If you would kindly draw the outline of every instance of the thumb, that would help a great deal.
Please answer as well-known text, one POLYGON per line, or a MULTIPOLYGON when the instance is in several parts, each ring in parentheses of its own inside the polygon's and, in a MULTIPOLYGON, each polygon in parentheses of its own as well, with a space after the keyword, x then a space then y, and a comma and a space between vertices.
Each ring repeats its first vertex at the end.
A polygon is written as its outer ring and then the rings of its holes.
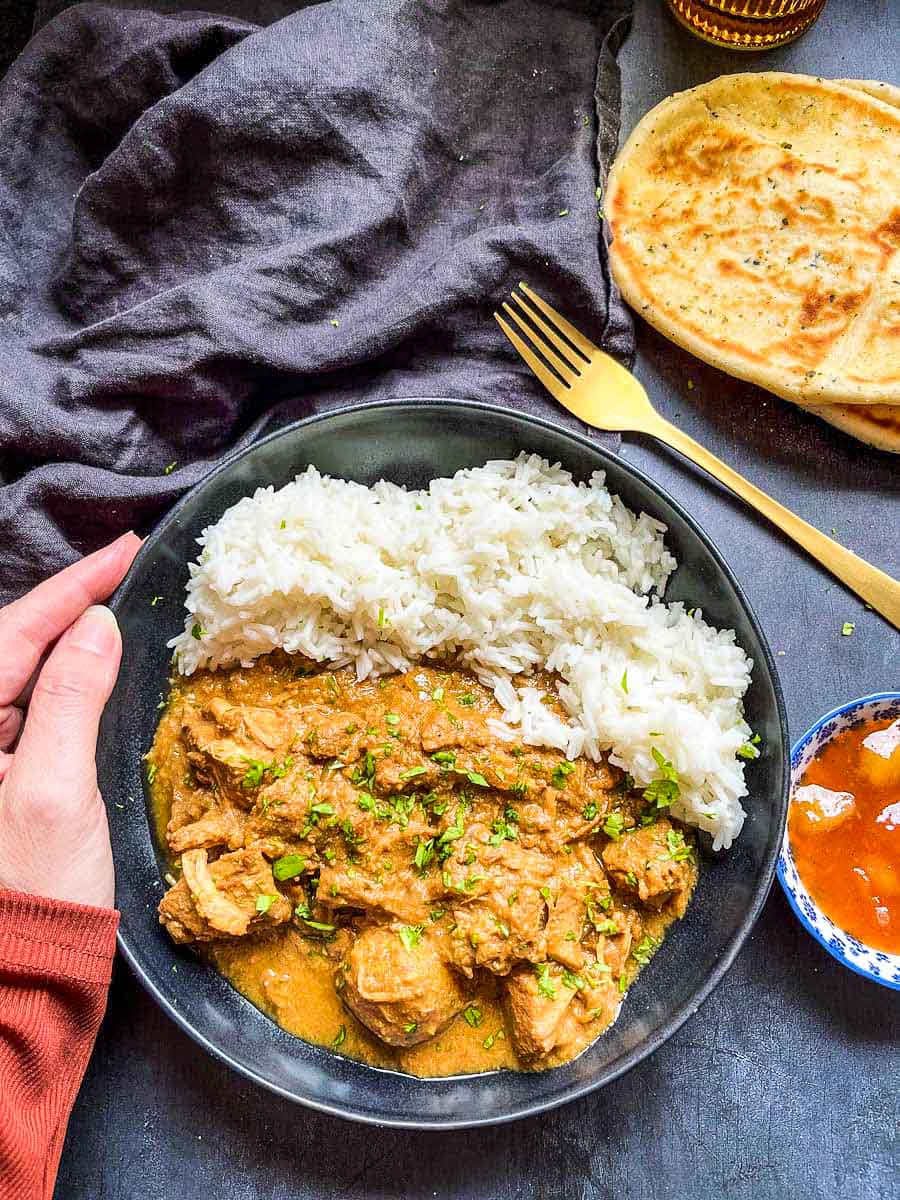
POLYGON ((9 775, 30 780, 33 786, 43 779, 56 795, 74 802, 92 797, 96 790, 95 754, 100 717, 116 680, 121 656, 121 640, 115 617, 107 607, 92 606, 61 636, 38 676, 30 702, 26 721, 9 775))

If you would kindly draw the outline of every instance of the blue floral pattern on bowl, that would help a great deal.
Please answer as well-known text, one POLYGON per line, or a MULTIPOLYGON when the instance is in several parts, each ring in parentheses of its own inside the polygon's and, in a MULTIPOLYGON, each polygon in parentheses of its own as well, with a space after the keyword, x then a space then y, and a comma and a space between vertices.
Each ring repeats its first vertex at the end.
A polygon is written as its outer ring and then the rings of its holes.
MULTIPOLYGON (((841 964, 875 982, 900 991, 900 955, 891 954, 869 947, 833 923, 822 911, 811 897, 798 873, 793 857, 786 827, 777 869, 777 876, 791 907, 803 926, 841 964)), ((824 715, 793 747, 791 756, 792 789, 797 786, 808 764, 821 748, 838 733, 864 720, 897 719, 900 715, 900 692, 877 694, 850 702, 824 715)))

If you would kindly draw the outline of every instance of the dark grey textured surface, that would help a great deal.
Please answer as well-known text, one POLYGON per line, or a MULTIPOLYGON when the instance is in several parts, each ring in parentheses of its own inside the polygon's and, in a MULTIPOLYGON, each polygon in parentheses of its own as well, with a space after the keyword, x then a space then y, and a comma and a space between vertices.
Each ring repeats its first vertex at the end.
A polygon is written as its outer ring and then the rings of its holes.
MULTIPOLYGON (((166 1021, 126 974, 118 972, 105 1025, 72 1120, 56 1193, 57 1200, 176 1200, 202 1195, 247 1200, 379 1200, 438 1197, 454 1200, 659 1200, 726 1196, 744 1200, 879 1200, 900 1194, 898 996, 843 971, 799 928, 776 890, 744 952, 712 999, 659 1053, 603 1092, 546 1116, 492 1131, 424 1135, 359 1128, 298 1110, 239 1080, 208 1059, 166 1021)), ((638 370, 660 407, 708 446, 806 517, 888 570, 898 572, 899 460, 868 451, 789 406, 702 366, 642 326, 638 370)), ((662 450, 625 438, 623 454, 659 479, 716 536, 754 603, 778 658, 795 737, 824 709, 858 694, 900 685, 899 636, 765 526, 662 450), (857 622, 853 638, 839 636, 844 619, 857 622)), ((626 127, 663 95, 724 71, 771 66, 831 75, 879 77, 896 82, 900 8, 890 0, 831 0, 822 21, 804 41, 764 58, 738 59, 694 42, 665 17, 657 0, 639 0, 637 22, 624 52, 626 127)))

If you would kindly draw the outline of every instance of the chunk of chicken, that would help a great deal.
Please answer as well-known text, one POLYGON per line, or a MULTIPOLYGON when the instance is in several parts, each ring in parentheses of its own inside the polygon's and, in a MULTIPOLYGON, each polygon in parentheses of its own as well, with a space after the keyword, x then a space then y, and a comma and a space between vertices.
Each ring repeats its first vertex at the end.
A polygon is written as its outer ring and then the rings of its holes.
MULTIPOLYGON (((467 844, 461 839, 457 844, 460 848, 448 862, 451 887, 445 890, 444 902, 451 904, 456 931, 452 941, 453 962, 467 977, 471 977, 476 967, 483 967, 495 974, 505 975, 519 962, 539 962, 546 958, 546 941, 543 927, 546 913, 545 893, 553 873, 553 862, 538 850, 524 847, 516 840, 506 840, 495 846, 480 846, 478 867, 466 865, 465 855, 467 844)), ((473 826, 474 842, 483 842, 484 834, 478 835, 473 826)))
POLYGON ((244 844, 244 813, 227 800, 218 801, 211 793, 196 792, 191 794, 192 804, 173 803, 172 815, 167 827, 167 841, 172 854, 177 855, 192 849, 211 849, 221 845, 235 850, 244 844))
POLYGON ((253 742, 271 751, 281 750, 290 739, 291 730, 286 729, 284 712, 253 706, 232 705, 220 698, 214 698, 209 701, 208 710, 219 726, 249 742, 253 742))
POLYGON ((585 921, 591 914, 596 920, 598 906, 604 907, 609 893, 609 884, 599 863, 590 848, 583 843, 576 843, 558 875, 559 892, 548 900, 549 914, 546 926, 546 944, 547 956, 576 971, 580 969, 585 960, 582 938, 586 931, 591 938, 591 930, 585 928, 585 921))
POLYGON ((246 934, 251 916, 225 893, 219 890, 209 871, 208 856, 205 850, 197 849, 185 852, 182 857, 183 877, 198 913, 216 930, 234 937, 239 937, 246 934))
POLYGON ((349 821, 351 825, 361 817, 356 791, 338 772, 322 776, 317 772, 314 781, 308 777, 308 760, 292 755, 286 774, 258 790, 253 808, 245 826, 245 845, 257 845, 270 858, 293 852, 311 853, 313 848, 329 838, 336 827, 349 821))
POLYGON ((291 918, 291 906, 277 889, 271 868, 259 851, 246 849, 224 855, 209 865, 206 849, 188 850, 182 856, 183 877, 163 897, 159 906, 160 921, 175 941, 181 943, 240 937, 282 924, 291 918))
POLYGON ((318 891, 319 903, 328 910, 352 909, 367 912, 376 918, 393 918, 414 924, 425 920, 428 916, 430 895, 426 880, 405 873, 396 878, 389 874, 375 878, 362 869, 352 865, 348 867, 322 866, 318 891))
POLYGON ((357 757, 357 749, 362 733, 360 719, 349 712, 310 705, 298 711, 297 716, 298 742, 310 758, 322 760, 343 759, 351 760, 357 757))
POLYGON ((554 964, 544 963, 535 968, 517 970, 506 980, 506 1008, 509 1019, 513 1044, 519 1056, 527 1063, 550 1053, 567 1035, 565 1019, 577 990, 564 982, 562 969, 554 964))
POLYGON ((578 970, 582 966, 584 959, 584 952, 581 941, 586 909, 585 908, 584 889, 570 883, 564 885, 550 911, 546 928, 546 942, 547 952, 553 959, 574 970, 578 970))
POLYGON ((184 704, 182 719, 189 760, 199 780, 214 786, 232 801, 248 808, 252 804, 257 789, 271 779, 266 767, 279 769, 293 737, 293 729, 275 713, 267 709, 235 706, 214 698, 210 703, 207 717, 192 705, 184 704))
POLYGON ((631 949, 642 937, 643 926, 639 916, 632 908, 623 909, 615 908, 610 911, 607 919, 609 923, 608 932, 598 937, 596 949, 597 959, 608 968, 616 979, 625 971, 631 949))
POLYGON ((438 751, 471 744, 463 725, 459 720, 452 720, 447 712, 437 709, 422 720, 420 726, 420 738, 423 751, 428 754, 438 751))
POLYGON ((393 1046, 411 1046, 430 1039, 447 1027, 469 1001, 457 975, 446 965, 435 945, 415 927, 394 926, 372 927, 359 935, 338 978, 343 980, 341 995, 349 1010, 382 1040, 393 1046), (406 945, 401 937, 401 929, 416 928, 406 945))
POLYGON ((688 860, 675 858, 671 849, 669 835, 677 836, 671 823, 666 819, 659 819, 654 824, 626 833, 618 842, 609 842, 602 850, 603 864, 616 886, 635 895, 644 903, 657 908, 681 893, 687 900, 693 876, 693 866, 688 860))

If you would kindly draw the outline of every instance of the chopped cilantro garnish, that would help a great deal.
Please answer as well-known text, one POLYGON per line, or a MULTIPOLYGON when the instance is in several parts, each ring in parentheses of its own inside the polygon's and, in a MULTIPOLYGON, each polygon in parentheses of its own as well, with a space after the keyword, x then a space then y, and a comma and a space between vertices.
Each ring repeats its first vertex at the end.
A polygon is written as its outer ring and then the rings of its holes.
POLYGON ((426 773, 427 767, 421 765, 409 769, 400 775, 400 780, 405 781, 426 773))
POLYGON ((488 840, 490 846, 498 846, 505 840, 515 841, 518 837, 518 831, 515 824, 509 822, 503 818, 497 818, 491 825, 492 832, 488 840))
POLYGON ((424 874, 428 866, 435 856, 434 838, 430 838, 426 841, 419 840, 417 844, 414 856, 414 863, 418 870, 424 874))
POLYGON ((277 895, 264 894, 257 897, 255 907, 257 913, 263 914, 267 913, 277 898, 277 895))
POLYGON ((399 726, 400 718, 397 714, 391 713, 387 713, 385 716, 385 721, 387 725, 393 728, 399 726))
POLYGON ((620 685, 623 691, 627 694, 628 692, 628 673, 627 668, 623 674, 620 685))
POLYGON ((306 859, 303 855, 295 854, 289 854, 281 857, 273 862, 273 874, 277 880, 282 881, 296 877, 302 873, 306 864, 306 859))
POLYGON ((851 636, 855 629, 855 623, 851 622, 844 622, 842 626, 841 632, 843 636, 851 636))
POLYGON ((432 693, 432 701, 439 702, 443 700, 445 692, 443 687, 439 685, 432 693))
POLYGON ((336 930, 334 925, 320 922, 310 919, 307 917, 300 917, 308 927, 317 931, 329 933, 332 933, 336 930))
POLYGON ((347 1034, 346 1025, 341 1024, 337 1033, 332 1040, 331 1045, 335 1049, 340 1047, 346 1039, 347 1034))
POLYGON ((680 787, 677 773, 672 763, 664 757, 656 747, 652 747, 652 754, 660 772, 660 777, 649 784, 643 791, 644 799, 660 808, 668 807, 680 797, 680 787))
POLYGON ((454 751, 439 751, 431 755, 433 761, 444 767, 451 768, 455 765, 456 755, 454 751))
POLYGON ((475 702, 475 697, 473 693, 468 692, 458 696, 457 700, 460 705, 466 707, 474 706, 475 702))
POLYGON ((603 826, 603 831, 614 841, 618 841, 622 834, 624 829, 624 815, 618 811, 613 811, 607 815, 606 819, 603 826))
POLYGON ((329 803, 325 802, 321 802, 311 806, 310 810, 313 814, 320 815, 331 816, 335 815, 335 808, 329 803))
POLYGON ((265 774, 269 769, 269 764, 262 761, 245 757, 244 761, 248 764, 248 768, 242 780, 242 787, 246 789, 258 787, 262 784, 265 774))
POLYGON ((399 927, 398 932, 400 939, 407 951, 411 951, 420 943, 423 932, 423 925, 417 925, 413 926, 408 925, 399 927))
POLYGON ((199 623, 195 623, 192 627, 191 632, 192 637, 199 640, 205 635, 205 631, 199 623))
POLYGON ((490 787, 490 785, 486 778, 481 774, 473 771, 468 771, 466 776, 470 783, 476 786, 486 788, 490 787))
POLYGON ((484 1049, 490 1050, 494 1045, 497 1040, 503 1040, 505 1036, 504 1032, 502 1030, 498 1030, 487 1036, 482 1043, 484 1049))
POLYGON ((418 1022, 412 1021, 403 1025, 403 1029, 405 1033, 410 1034, 415 1032, 418 1027, 418 1022))
POLYGON ((677 830, 671 829, 666 833, 666 839, 668 851, 667 859, 678 861, 683 861, 692 859, 692 848, 685 841, 684 834, 677 830))
POLYGON ((572 774, 575 769, 575 764, 565 759, 557 765, 551 776, 551 782, 557 789, 565 789, 568 776, 572 774))
POLYGON ((656 950, 659 944, 657 940, 647 934, 631 951, 631 957, 641 965, 645 965, 656 950))
POLYGON ((453 822, 438 838, 439 853, 442 860, 451 854, 451 847, 450 843, 462 837, 464 831, 463 820, 465 810, 464 803, 460 800, 455 813, 453 822))
POLYGON ((483 1012, 476 1004, 470 1004, 464 1010, 462 1015, 467 1024, 474 1028, 478 1026, 483 1019, 483 1012))
POLYGON ((586 987, 585 981, 580 976, 576 975, 567 969, 563 972, 562 981, 566 987, 574 991, 581 990, 586 987))
POLYGON ((582 811, 582 818, 587 821, 592 821, 596 818, 598 811, 596 803, 592 801, 586 805, 582 811))
POLYGON ((152 785, 156 777, 158 769, 157 765, 154 763, 149 763, 147 767, 147 782, 152 785))
POLYGON ((537 984, 539 993, 549 999, 555 999, 557 995, 556 989, 550 977, 550 968, 549 963, 545 962, 539 964, 535 964, 534 971, 537 978, 537 984))

